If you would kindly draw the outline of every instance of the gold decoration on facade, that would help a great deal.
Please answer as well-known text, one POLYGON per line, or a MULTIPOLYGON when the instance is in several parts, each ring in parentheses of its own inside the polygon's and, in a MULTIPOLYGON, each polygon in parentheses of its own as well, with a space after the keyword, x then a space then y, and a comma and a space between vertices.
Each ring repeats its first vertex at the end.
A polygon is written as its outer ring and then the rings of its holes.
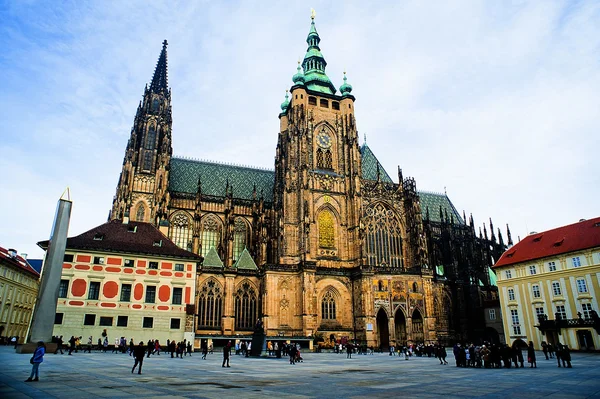
POLYGON ((328 210, 322 210, 319 214, 318 218, 319 232, 319 247, 324 248, 335 248, 335 239, 334 226, 335 218, 332 213, 328 210))

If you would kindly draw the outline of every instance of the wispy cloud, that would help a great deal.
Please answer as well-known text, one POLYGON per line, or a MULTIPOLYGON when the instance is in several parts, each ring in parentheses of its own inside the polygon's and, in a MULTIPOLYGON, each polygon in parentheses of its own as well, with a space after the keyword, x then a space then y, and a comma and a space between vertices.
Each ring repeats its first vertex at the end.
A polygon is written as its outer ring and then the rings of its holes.
MULTIPOLYGON (((359 130, 390 173, 400 164, 406 175, 416 176, 418 189, 447 192, 457 208, 472 212, 479 222, 492 216, 496 224, 510 223, 515 237, 598 215, 597 198, 600 193, 600 161, 597 156, 600 94, 600 2, 438 2, 336 3, 316 1, 317 25, 330 79, 339 87, 344 68, 354 89, 359 130)), ((110 208, 135 110, 146 82, 150 80, 163 39, 169 39, 169 82, 173 91, 173 137, 175 154, 272 168, 277 134, 279 105, 294 73, 297 59, 305 54, 310 8, 303 2, 76 2, 33 2, 1 2, 0 51, 0 106, 3 110, 0 170, 4 179, 0 205, 6 212, 0 231, 0 244, 40 257, 34 242, 48 238, 57 198, 68 184, 72 188, 74 204, 70 235, 78 234, 105 221, 110 208)))

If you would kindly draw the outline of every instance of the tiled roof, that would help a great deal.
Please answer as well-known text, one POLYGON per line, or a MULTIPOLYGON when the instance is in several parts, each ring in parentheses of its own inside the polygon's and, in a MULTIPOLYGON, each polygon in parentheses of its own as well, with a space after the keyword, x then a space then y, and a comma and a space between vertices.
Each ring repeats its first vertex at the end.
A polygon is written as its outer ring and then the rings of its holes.
MULTIPOLYGON (((94 251, 116 252, 123 253, 160 256, 195 259, 200 260, 199 256, 178 247, 155 227, 151 224, 142 222, 135 222, 131 221, 126 225, 120 220, 112 220, 77 236, 68 238, 66 248, 70 250, 79 249, 94 251)), ((45 250, 48 246, 48 241, 42 241, 37 244, 45 250)))
POLYGON ((377 181, 377 165, 379 165, 380 177, 381 181, 389 183, 394 183, 378 160, 366 143, 360 147, 362 159, 362 179, 377 181))
POLYGON ((7 249, 0 247, 0 262, 3 263, 12 265, 33 275, 39 279, 40 274, 27 262, 27 260, 19 255, 12 257, 7 249))
POLYGON ((453 215, 456 224, 464 224, 464 221, 450 200, 447 195, 429 192, 419 191, 418 194, 419 195, 423 218, 426 217, 427 208, 429 208, 430 221, 441 222, 439 209, 441 207, 443 211, 447 212, 449 218, 453 215))
POLYGON ((217 252, 213 246, 208 252, 205 257, 203 261, 203 266, 210 267, 217 267, 221 268, 225 267, 217 252))
POLYGON ((505 266, 537 259, 583 250, 596 247, 600 247, 600 217, 580 222, 539 233, 529 235, 509 249, 502 255, 494 267, 505 266))
POLYGON ((197 193, 198 179, 200 177, 202 194, 224 198, 227 181, 232 189, 234 198, 251 200, 255 184, 258 199, 263 194, 265 201, 272 202, 273 198, 274 172, 270 170, 223 164, 211 162, 178 158, 172 158, 170 164, 169 190, 174 192, 197 193))
POLYGON ((256 270, 258 269, 254 261, 246 248, 245 248, 237 261, 234 266, 234 268, 241 269, 256 270))

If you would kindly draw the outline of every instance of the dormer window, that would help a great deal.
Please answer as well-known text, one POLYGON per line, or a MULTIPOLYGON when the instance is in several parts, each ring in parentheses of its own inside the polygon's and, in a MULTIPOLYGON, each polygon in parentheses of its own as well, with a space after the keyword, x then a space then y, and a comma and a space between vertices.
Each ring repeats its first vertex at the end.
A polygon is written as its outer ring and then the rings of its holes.
POLYGON ((93 240, 98 241, 102 241, 104 237, 104 234, 100 233, 96 233, 93 239, 93 240))
POLYGON ((162 240, 157 240, 159 241, 154 241, 153 246, 160 247, 162 247, 162 240))
POLYGON ((137 232, 137 226, 131 225, 129 225, 127 229, 128 232, 135 233, 137 232))

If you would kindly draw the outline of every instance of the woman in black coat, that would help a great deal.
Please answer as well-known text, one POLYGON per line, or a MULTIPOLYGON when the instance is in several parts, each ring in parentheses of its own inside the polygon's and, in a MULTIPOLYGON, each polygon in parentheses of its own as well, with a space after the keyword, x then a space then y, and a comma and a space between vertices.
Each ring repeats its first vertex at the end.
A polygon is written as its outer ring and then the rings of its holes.
POLYGON ((531 342, 530 340, 527 351, 528 361, 530 365, 530 368, 537 368, 536 359, 535 349, 534 348, 532 340, 531 342))

